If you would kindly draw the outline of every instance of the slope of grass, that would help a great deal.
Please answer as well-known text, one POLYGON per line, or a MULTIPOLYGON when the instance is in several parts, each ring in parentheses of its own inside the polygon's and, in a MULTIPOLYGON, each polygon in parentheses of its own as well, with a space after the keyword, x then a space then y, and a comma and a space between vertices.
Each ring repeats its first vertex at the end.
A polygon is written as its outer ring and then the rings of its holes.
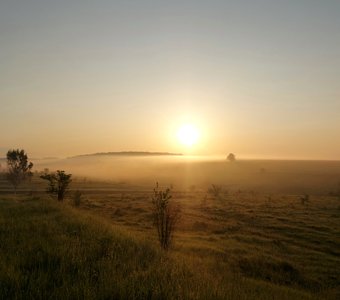
MULTIPOLYGON (((302 204, 298 195, 283 195, 277 194, 271 195, 251 192, 246 190, 238 191, 229 190, 227 194, 223 193, 218 199, 209 195, 203 190, 197 189, 193 192, 180 190, 173 193, 174 200, 180 203, 182 211, 182 218, 177 231, 173 250, 179 253, 201 258, 205 260, 209 257, 217 260, 219 265, 223 265, 225 269, 231 269, 247 277, 306 290, 318 295, 328 290, 339 290, 340 274, 340 219, 339 200, 333 196, 324 196, 312 195, 310 201, 307 205, 302 204)), ((80 208, 109 218, 111 222, 125 227, 131 230, 154 235, 151 218, 150 196, 144 191, 128 191, 124 194, 118 193, 98 193, 86 194, 80 208)))
MULTIPOLYGON (((245 277, 225 269, 213 258, 204 258, 182 254, 177 251, 168 253, 162 252, 153 240, 130 234, 102 220, 49 199, 29 198, 22 196, 14 197, 3 195, 0 199, 0 299, 7 299, 315 299, 306 291, 285 286, 279 286, 272 283, 245 277)), ((286 266, 282 266, 292 276, 299 276, 286 266)), ((243 262, 245 267, 250 262, 243 262)), ((246 268, 253 272, 252 268, 246 268)))

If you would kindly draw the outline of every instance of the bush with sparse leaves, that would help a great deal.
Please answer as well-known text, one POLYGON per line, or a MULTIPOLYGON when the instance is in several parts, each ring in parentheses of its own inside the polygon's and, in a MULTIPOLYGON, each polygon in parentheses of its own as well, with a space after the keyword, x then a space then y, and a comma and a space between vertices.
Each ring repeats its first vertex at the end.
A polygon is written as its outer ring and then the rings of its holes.
POLYGON ((77 190, 76 190, 73 195, 73 199, 71 200, 73 200, 72 204, 77 207, 79 207, 81 203, 82 198, 82 194, 81 191, 77 190))
POLYGON ((222 187, 219 185, 212 184, 210 188, 208 189, 208 193, 212 195, 213 197, 218 198, 219 198, 222 191, 222 187))
POLYGON ((308 194, 304 194, 306 195, 300 196, 300 198, 301 204, 304 205, 309 203, 309 200, 310 198, 308 194))
POLYGON ((164 191, 159 189, 158 182, 153 191, 152 201, 153 207, 153 216, 154 226, 156 227, 159 241, 162 248, 166 250, 170 246, 177 223, 180 217, 180 207, 174 203, 172 201, 171 189, 169 188, 165 189, 164 191))

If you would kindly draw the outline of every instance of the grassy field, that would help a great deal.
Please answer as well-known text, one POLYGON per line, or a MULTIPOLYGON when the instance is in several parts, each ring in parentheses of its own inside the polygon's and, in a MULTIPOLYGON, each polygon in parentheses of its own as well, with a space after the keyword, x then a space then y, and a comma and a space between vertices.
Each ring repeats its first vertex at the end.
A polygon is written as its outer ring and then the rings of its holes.
POLYGON ((186 185, 174 183, 173 200, 181 205, 181 218, 171 249, 167 252, 160 250, 151 218, 151 196, 153 184, 143 181, 129 182, 125 180, 107 181, 76 177, 70 188, 82 190, 83 196, 79 207, 72 207, 72 191, 65 203, 60 203, 43 193, 43 182, 36 176, 32 183, 25 185, 17 196, 9 193, 10 188, 4 180, 0 181, 0 298, 5 299, 84 299, 331 299, 338 299, 340 294, 340 200, 337 193, 337 165, 320 168, 314 164, 307 165, 303 168, 295 168, 250 163, 245 171, 242 166, 230 173, 222 173, 225 165, 206 164, 183 166, 176 176, 180 177, 190 169, 194 175, 199 169, 204 175, 191 176, 186 185), (211 184, 219 185, 222 189, 217 196, 210 192, 211 184), (304 203, 301 199, 308 192, 309 200, 304 203))

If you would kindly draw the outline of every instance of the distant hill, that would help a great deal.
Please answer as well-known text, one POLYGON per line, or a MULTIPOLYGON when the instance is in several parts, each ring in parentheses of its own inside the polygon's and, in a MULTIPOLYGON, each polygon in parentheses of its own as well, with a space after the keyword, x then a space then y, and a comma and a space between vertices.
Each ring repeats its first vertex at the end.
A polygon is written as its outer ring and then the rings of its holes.
POLYGON ((88 157, 95 156, 180 156, 184 155, 180 153, 160 152, 139 151, 123 151, 119 152, 104 152, 89 154, 80 155, 69 157, 70 158, 88 157))

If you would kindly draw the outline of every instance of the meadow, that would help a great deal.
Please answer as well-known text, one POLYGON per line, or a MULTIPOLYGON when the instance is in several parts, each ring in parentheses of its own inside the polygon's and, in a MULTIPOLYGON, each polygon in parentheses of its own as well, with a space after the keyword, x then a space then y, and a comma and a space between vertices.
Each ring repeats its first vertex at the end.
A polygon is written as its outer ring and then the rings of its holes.
POLYGON ((96 158, 35 161, 36 173, 31 181, 21 186, 17 195, 13 195, 11 188, 2 176, 0 183, 0 298, 5 299, 194 299, 339 299, 340 290, 340 161, 238 161, 230 163, 222 159, 148 158, 96 158), (172 245, 168 251, 161 250, 152 221, 151 193, 157 181, 162 188, 171 187, 173 200, 181 206, 181 219, 177 226, 172 245), (43 191, 46 185, 38 176, 44 168, 65 170, 74 174, 68 197, 62 204, 43 191), (80 190, 82 194, 80 205, 76 207, 72 204, 74 190, 80 190))

